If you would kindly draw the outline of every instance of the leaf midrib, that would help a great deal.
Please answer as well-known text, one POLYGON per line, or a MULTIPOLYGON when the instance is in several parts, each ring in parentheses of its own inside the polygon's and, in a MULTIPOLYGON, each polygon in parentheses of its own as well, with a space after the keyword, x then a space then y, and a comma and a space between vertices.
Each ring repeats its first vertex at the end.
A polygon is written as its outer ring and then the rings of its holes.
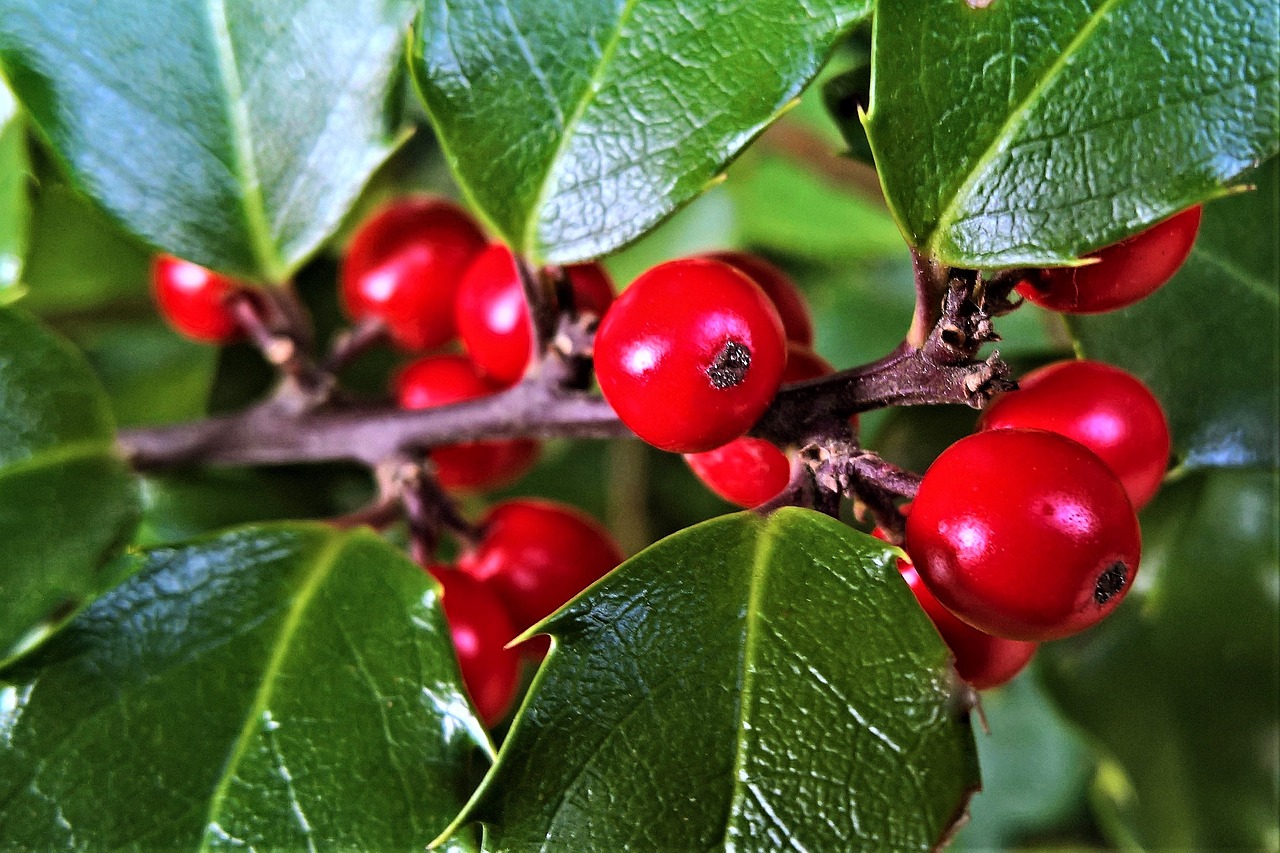
POLYGON ((253 737, 257 731, 294 636, 319 588, 330 576, 349 540, 347 536, 333 533, 314 559, 313 569, 291 604, 276 640, 272 654, 265 668, 239 735, 225 763, 222 776, 213 793, 204 825, 199 851, 210 850, 211 828, 217 822, 231 783, 253 737))
POLYGON ((737 735, 733 767, 732 790, 722 843, 724 849, 730 849, 729 834, 735 817, 740 816, 747 794, 743 781, 746 760, 747 732, 752 705, 755 669, 752 664, 759 630, 761 596, 768 576, 769 560, 775 549, 777 537, 774 531, 777 520, 776 514, 762 524, 757 538, 749 578, 748 598, 745 619, 741 679, 742 687, 739 698, 737 735))
POLYGON ((25 474, 38 470, 94 457, 111 458, 114 453, 114 445, 110 440, 96 439, 86 439, 50 446, 10 464, 0 463, 0 481, 12 476, 25 474))
POLYGON ((979 179, 984 175, 995 158, 1006 149, 1014 136, 1029 118, 1031 109, 1044 95, 1049 85, 1056 79, 1083 44, 1089 40, 1102 22, 1123 0, 1105 0, 1076 34, 1021 102, 1013 109, 969 172, 965 180, 952 196, 947 206, 939 215, 932 230, 924 241, 927 254, 935 258, 940 257, 938 241, 953 225, 962 199, 966 199, 979 179))
POLYGON ((1280 293, 1268 287, 1263 277, 1254 275, 1229 259, 1206 247, 1197 247, 1193 252, 1193 257, 1215 267, 1244 287, 1254 293, 1273 306, 1280 306, 1280 293))
POLYGON ((536 236, 539 213, 545 205, 557 167, 564 155, 578 125, 599 92, 599 86, 611 64, 622 37, 623 31, 637 5, 637 0, 626 0, 617 20, 615 30, 601 52, 600 58, 562 130, 561 136, 544 172, 534 203, 526 214, 521 241, 524 256, 532 258, 536 247, 536 236))
POLYGON ((251 143, 251 123, 232 38, 225 0, 207 0, 207 9, 213 45, 217 58, 219 75, 225 87, 227 98, 227 117, 230 127, 235 159, 233 173, 240 182, 244 213, 253 253, 258 266, 271 282, 281 282, 287 275, 272 238, 259 174, 251 143))

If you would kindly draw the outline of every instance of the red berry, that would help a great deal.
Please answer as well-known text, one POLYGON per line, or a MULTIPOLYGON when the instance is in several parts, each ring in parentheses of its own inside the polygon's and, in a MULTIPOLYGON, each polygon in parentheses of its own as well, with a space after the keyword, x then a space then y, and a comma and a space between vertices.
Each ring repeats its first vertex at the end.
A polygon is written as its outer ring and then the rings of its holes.
POLYGON ((1080 444, 1055 433, 1025 429, 1001 429, 969 435, 944 451, 926 472, 906 524, 906 549, 928 586, 946 608, 981 631, 1006 638, 1039 641, 1061 638, 1088 628, 1113 610, 1131 587, 1140 558, 1140 534, 1136 516, 1121 483, 1101 459, 1080 444))
POLYGON ((1015 290, 1027 300, 1054 311, 1077 314, 1099 313, 1127 307, 1152 294, 1171 279, 1188 257, 1198 232, 1202 209, 1196 205, 1134 236, 1085 256, 1097 262, 1086 266, 1054 268, 1039 271, 1034 278, 1019 283, 1015 290))
MULTIPOLYGON (((975 689, 982 690, 994 688, 1008 682, 1030 662, 1037 649, 1037 643, 996 637, 978 630, 959 619, 944 607, 924 584, 914 566, 907 560, 899 559, 897 563, 899 571, 919 603, 952 653, 958 675, 975 689)), ((887 537, 878 527, 872 534, 887 541, 887 537)))
POLYGON ((787 340, 808 348, 813 345, 814 331, 810 313, 804 298, 790 277, 775 265, 764 259, 749 253, 733 251, 709 253, 703 257, 729 264, 743 272, 759 285, 773 303, 781 318, 787 340))
MULTIPOLYGON (((474 490, 491 488, 512 482, 528 470, 536 459, 539 447, 536 441, 525 439, 467 443, 433 448, 430 453, 440 484, 448 489, 474 490)), ((457 355, 437 355, 420 358, 406 366, 394 380, 398 404, 405 409, 424 409, 488 396, 500 390, 486 381, 466 357, 457 355)))
MULTIPOLYGON (((790 462, 782 450, 765 440, 749 436, 742 436, 718 448, 700 453, 686 454, 684 458, 694 472, 711 490, 724 499, 743 507, 757 506, 776 496, 787 486, 790 476, 790 462)), ((788 345, 788 358, 783 378, 784 383, 819 377, 831 373, 834 368, 818 355, 793 343, 788 345)))
POLYGON ((200 266, 175 257, 162 255, 155 258, 152 265, 152 281, 154 298, 163 316, 180 333, 197 341, 221 344, 233 342, 243 337, 243 333, 229 302, 229 298, 244 286, 234 280, 220 275, 200 266))
POLYGON ((509 710, 518 688, 520 654, 505 646, 518 635, 499 598, 490 590, 466 575, 446 566, 428 566, 428 571, 442 587, 442 606, 450 631, 465 686, 486 725, 493 726, 503 718, 509 710))
POLYGON ((493 589, 512 616, 517 630, 522 631, 551 614, 622 561, 622 554, 607 532, 590 517, 571 507, 541 500, 512 500, 494 506, 482 522, 482 538, 475 548, 463 553, 459 560, 460 569, 493 589))
POLYGON ((623 422, 644 440, 666 451, 701 452, 715 448, 743 434, 762 414, 780 385, 786 357, 782 326, 777 311, 762 290, 740 271, 720 262, 703 259, 684 259, 661 264, 642 275, 623 293, 602 320, 595 342, 596 369, 602 392, 623 422))
POLYGON ((1092 361, 1065 361, 1037 369, 1019 381, 1019 390, 1002 395, 985 412, 980 423, 984 430, 1021 427, 1048 430, 1078 441, 1099 456, 1121 480, 1135 508, 1142 508, 1158 490, 1167 467, 1171 444, 1169 428, 1160 403, 1140 380, 1119 368, 1092 361))
MULTIPOLYGON (((459 287, 455 309, 455 319, 459 335, 470 356, 484 373, 503 386, 515 383, 523 376, 530 358, 532 337, 528 310, 514 255, 507 246, 494 242, 470 266, 459 287)), ((573 290, 576 310, 603 315, 614 299, 613 285, 600 264, 590 263, 565 267, 573 290)))
POLYGON ((357 320, 375 317, 384 321, 394 342, 413 352, 442 345, 454 336, 454 301, 458 286, 469 264, 485 246, 485 238, 476 224, 463 210, 443 199, 427 197, 400 200, 386 207, 360 226, 347 251, 341 273, 343 298, 349 315, 357 320))

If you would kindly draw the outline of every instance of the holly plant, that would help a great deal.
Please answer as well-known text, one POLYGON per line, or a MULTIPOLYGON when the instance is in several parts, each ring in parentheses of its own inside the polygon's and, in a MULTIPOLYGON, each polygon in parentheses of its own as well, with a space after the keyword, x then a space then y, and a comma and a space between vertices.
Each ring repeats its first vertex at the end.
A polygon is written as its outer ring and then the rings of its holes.
POLYGON ((1266 0, 1083 0, 314 0, 0 0, 0 849, 707 850, 1280 849, 1278 447, 1280 7, 1266 0))

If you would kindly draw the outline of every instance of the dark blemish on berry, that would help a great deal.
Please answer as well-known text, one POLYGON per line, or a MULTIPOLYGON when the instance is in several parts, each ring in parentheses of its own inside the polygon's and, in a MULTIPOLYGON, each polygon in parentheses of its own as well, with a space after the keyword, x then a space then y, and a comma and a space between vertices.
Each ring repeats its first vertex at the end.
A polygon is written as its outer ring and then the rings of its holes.
POLYGON ((740 385, 745 379, 751 363, 751 355, 747 347, 736 341, 731 340, 726 343, 711 366, 706 371, 712 385, 717 389, 722 390, 740 385))
POLYGON ((1094 592, 1094 600, 1099 606, 1103 605, 1115 595, 1123 590, 1127 584, 1128 569, 1124 562, 1118 561, 1110 566, 1098 577, 1094 592))

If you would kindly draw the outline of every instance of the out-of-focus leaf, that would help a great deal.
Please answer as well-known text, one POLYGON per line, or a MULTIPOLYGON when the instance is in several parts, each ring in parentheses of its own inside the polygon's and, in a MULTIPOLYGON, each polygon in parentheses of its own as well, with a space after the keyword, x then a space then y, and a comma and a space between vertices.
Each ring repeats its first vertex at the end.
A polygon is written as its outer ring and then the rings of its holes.
POLYGON ((408 0, 360 0, 330 4, 263 0, 181 0, 102 4, 92 0, 1 0, 0 5, 0 64, 34 124, 79 186, 131 232, 163 250, 220 271, 258 280, 283 281, 337 226, 367 179, 397 144, 403 33, 414 10, 408 0))
POLYGON ((989 730, 976 735, 984 789, 971 800, 969 821, 962 827, 950 849, 957 853, 1002 850, 1033 834, 1049 831, 1078 814, 1085 806, 1086 787, 1095 762, 1091 751, 1076 732, 1066 726, 1037 683, 1033 667, 1006 687, 982 693, 982 712, 989 730))
POLYGON ((1141 378, 1161 400, 1169 419, 1176 452, 1188 468, 1280 465, 1280 258, 1275 235, 1280 227, 1280 160, 1274 160, 1255 175, 1258 190, 1214 202, 1205 208, 1200 235, 1188 261, 1168 285, 1132 307, 1104 315, 1072 318, 1069 324, 1085 356, 1121 366, 1141 378))
POLYGON ((15 309, 0 309, 0 664, 34 646, 116 579, 106 568, 132 531, 137 513, 135 486, 122 460, 115 454, 113 425, 106 399, 85 363, 73 348, 15 309))
POLYGON ((18 282, 26 252, 28 220, 30 216, 27 189, 29 168, 25 123, 11 92, 0 77, 0 304, 6 301, 8 293, 18 282))
POLYGON ((606 265, 620 290, 657 263, 700 253, 737 247, 740 242, 739 211, 733 194, 725 185, 711 189, 638 241, 606 260, 606 265))
POLYGON ((1079 637, 1042 647, 1041 661, 1050 691, 1067 717, 1086 730, 1111 758, 1099 777, 1098 795, 1129 839, 1148 849, 1175 850, 1268 849, 1280 831, 1276 808, 1280 762, 1275 736, 1280 722, 1280 515, 1275 472, 1216 471, 1197 474, 1167 486, 1144 515, 1144 556, 1131 595, 1107 621, 1079 637))
POLYGON ((519 0, 498 4, 483 0, 443 0, 426 4, 413 45, 413 64, 418 85, 460 185, 503 239, 533 259, 565 262, 604 255, 630 242, 703 191, 750 140, 779 115, 815 75, 840 37, 871 11, 869 0, 739 0, 716 4, 691 4, 682 0, 594 0, 559 4, 552 11, 543 0, 519 0))
POLYGON ((1189 5, 1163 0, 1086 0, 1082 2, 922 0, 879 3, 875 19, 873 93, 866 125, 888 199, 909 241, 925 254, 952 265, 974 268, 1062 263, 1127 236, 1181 209, 1215 196, 1280 147, 1280 7, 1270 0, 1207 0, 1189 5))
MULTIPOLYGON (((246 529, 185 547, 151 551, 135 576, 88 608, 45 649, 0 674, 0 846, 21 848, 148 849, 421 849, 452 818, 471 789, 471 772, 489 743, 464 694, 435 586, 422 571, 369 531, 344 533, 322 526, 284 525, 246 529)), ((474 849, 464 836, 454 849, 474 849)))
POLYGON ((613 850, 632 849, 932 849, 956 818, 977 781, 974 748, 962 690, 950 674, 949 655, 895 569, 893 553, 882 544, 816 512, 786 508, 766 519, 746 512, 702 524, 670 537, 624 564, 543 624, 556 640, 490 774, 455 825, 481 820, 487 849, 561 848, 613 850))

